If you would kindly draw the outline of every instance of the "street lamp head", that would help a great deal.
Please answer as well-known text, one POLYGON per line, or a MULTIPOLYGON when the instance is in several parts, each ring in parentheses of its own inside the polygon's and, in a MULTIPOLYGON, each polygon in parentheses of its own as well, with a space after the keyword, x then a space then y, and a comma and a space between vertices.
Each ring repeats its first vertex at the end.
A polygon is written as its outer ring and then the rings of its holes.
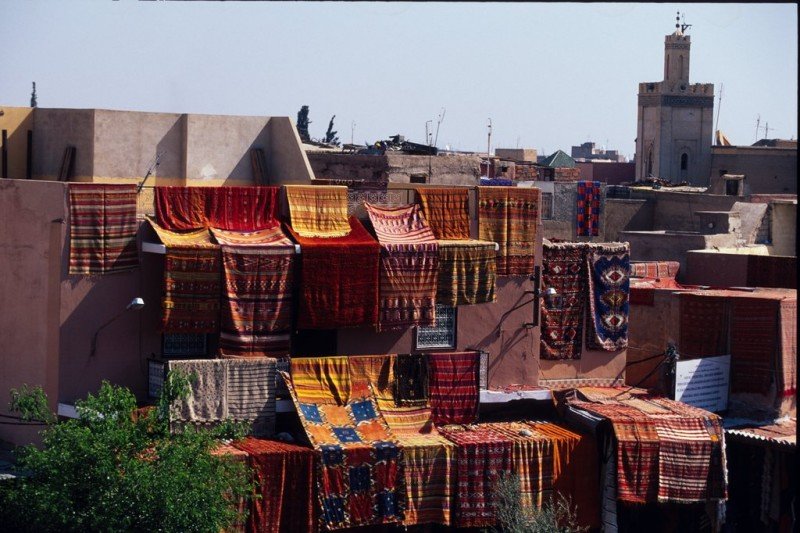
POLYGON ((127 305, 126 310, 139 310, 143 308, 145 304, 144 300, 140 297, 136 297, 127 305))

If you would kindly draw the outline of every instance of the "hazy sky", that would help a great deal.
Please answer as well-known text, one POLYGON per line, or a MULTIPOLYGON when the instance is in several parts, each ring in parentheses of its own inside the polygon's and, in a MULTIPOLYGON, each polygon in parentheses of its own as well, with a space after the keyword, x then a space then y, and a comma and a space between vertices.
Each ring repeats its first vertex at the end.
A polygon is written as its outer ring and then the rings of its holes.
POLYGON ((355 121, 355 142, 373 141, 398 133, 418 142, 425 142, 425 123, 446 108, 437 145, 462 150, 486 150, 487 118, 493 123, 492 147, 532 147, 546 154, 591 140, 632 157, 636 132, 636 97, 638 83, 663 79, 663 37, 674 30, 675 11, 684 11, 692 40, 691 81, 724 85, 719 126, 734 144, 751 144, 756 138, 756 117, 769 124, 769 137, 797 138, 797 6, 793 4, 599 4, 409 3, 105 2, 27 2, 0 0, 0 105, 28 106, 32 80, 37 82, 39 106, 252 115, 288 115, 294 119, 301 104, 310 105, 311 137, 322 137, 332 114, 342 142, 350 142, 351 126, 355 121))

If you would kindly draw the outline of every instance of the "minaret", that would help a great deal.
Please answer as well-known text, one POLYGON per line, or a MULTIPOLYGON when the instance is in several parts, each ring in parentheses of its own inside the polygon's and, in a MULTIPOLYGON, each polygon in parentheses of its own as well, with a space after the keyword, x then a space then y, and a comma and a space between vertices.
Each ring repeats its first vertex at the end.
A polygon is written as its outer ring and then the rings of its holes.
POLYGON ((636 181, 652 176, 676 182, 686 181, 692 185, 708 185, 711 168, 711 146, 713 138, 712 125, 714 97, 714 84, 690 84, 689 68, 691 39, 685 32, 691 26, 683 23, 680 12, 676 18, 675 32, 665 36, 664 61, 664 76, 661 82, 639 83, 636 149, 636 181))
POLYGON ((684 91, 689 82, 689 69, 691 37, 683 33, 690 25, 680 23, 680 15, 676 16, 675 32, 665 37, 665 49, 664 80, 670 92, 679 92, 682 84, 684 91))

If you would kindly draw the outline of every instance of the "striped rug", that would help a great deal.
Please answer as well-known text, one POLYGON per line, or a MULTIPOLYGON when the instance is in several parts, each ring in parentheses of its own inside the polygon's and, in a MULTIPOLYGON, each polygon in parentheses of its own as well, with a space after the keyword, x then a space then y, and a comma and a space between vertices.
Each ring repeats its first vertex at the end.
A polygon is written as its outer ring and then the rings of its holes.
POLYGON ((344 186, 302 185, 285 185, 291 220, 292 227, 301 237, 319 238, 343 237, 349 234, 351 230, 348 220, 348 189, 344 186))
POLYGON ((155 215, 159 225, 169 230, 180 231, 211 227, 235 231, 251 231, 273 227, 277 224, 278 208, 278 186, 210 187, 191 187, 169 186, 167 187, 155 187, 155 215))
POLYGON ((543 251, 542 289, 554 288, 557 293, 557 301, 543 300, 541 332, 541 358, 550 360, 567 359, 580 359, 581 355, 584 312, 588 279, 584 245, 580 243, 545 244, 543 251))
POLYGON ((439 240, 439 269, 437 289, 437 302, 444 305, 452 306, 493 302, 496 300, 496 252, 494 242, 467 239, 465 240, 439 240))
POLYGON ((219 349, 221 353, 242 356, 275 356, 288 355, 290 350, 290 334, 293 306, 292 293, 294 277, 294 246, 278 227, 246 233, 221 230, 212 228, 212 234, 221 246, 224 289, 222 295, 219 349))
POLYGON ((396 207, 385 207, 366 203, 365 207, 381 246, 378 330, 405 329, 413 325, 430 326, 435 323, 435 308, 438 266, 438 245, 430 228, 421 213, 418 205, 408 205, 396 207))
POLYGON ((450 239, 457 240, 470 238, 469 209, 469 192, 467 188, 416 188, 416 194, 426 219, 437 239, 450 239))
POLYGON ((599 236, 599 214, 600 208, 601 186, 599 181, 577 181, 577 236, 599 236))
POLYGON ((129 270, 138 267, 138 253, 136 239, 138 225, 136 219, 137 200, 136 185, 124 185, 81 183, 69 183, 70 237, 69 274, 104 274, 129 270))
POLYGON ((433 422, 438 425, 443 424, 471 424, 477 421, 479 400, 479 385, 478 378, 480 361, 478 352, 442 352, 428 354, 429 368, 429 391, 433 422))
POLYGON ((515 276, 532 275, 534 268, 534 255, 536 243, 536 233, 539 214, 540 190, 536 188, 500 187, 478 187, 479 239, 498 243, 499 251, 497 258, 497 276, 515 276))

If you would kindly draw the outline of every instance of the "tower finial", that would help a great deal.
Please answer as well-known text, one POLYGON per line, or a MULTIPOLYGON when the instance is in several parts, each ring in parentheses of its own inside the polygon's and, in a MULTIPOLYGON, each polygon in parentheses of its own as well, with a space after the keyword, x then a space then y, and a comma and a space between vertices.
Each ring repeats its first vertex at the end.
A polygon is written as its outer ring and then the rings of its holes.
POLYGON ((676 13, 676 25, 675 23, 676 30, 679 29, 680 29, 680 17, 681 15, 679 11, 677 12, 676 13))

